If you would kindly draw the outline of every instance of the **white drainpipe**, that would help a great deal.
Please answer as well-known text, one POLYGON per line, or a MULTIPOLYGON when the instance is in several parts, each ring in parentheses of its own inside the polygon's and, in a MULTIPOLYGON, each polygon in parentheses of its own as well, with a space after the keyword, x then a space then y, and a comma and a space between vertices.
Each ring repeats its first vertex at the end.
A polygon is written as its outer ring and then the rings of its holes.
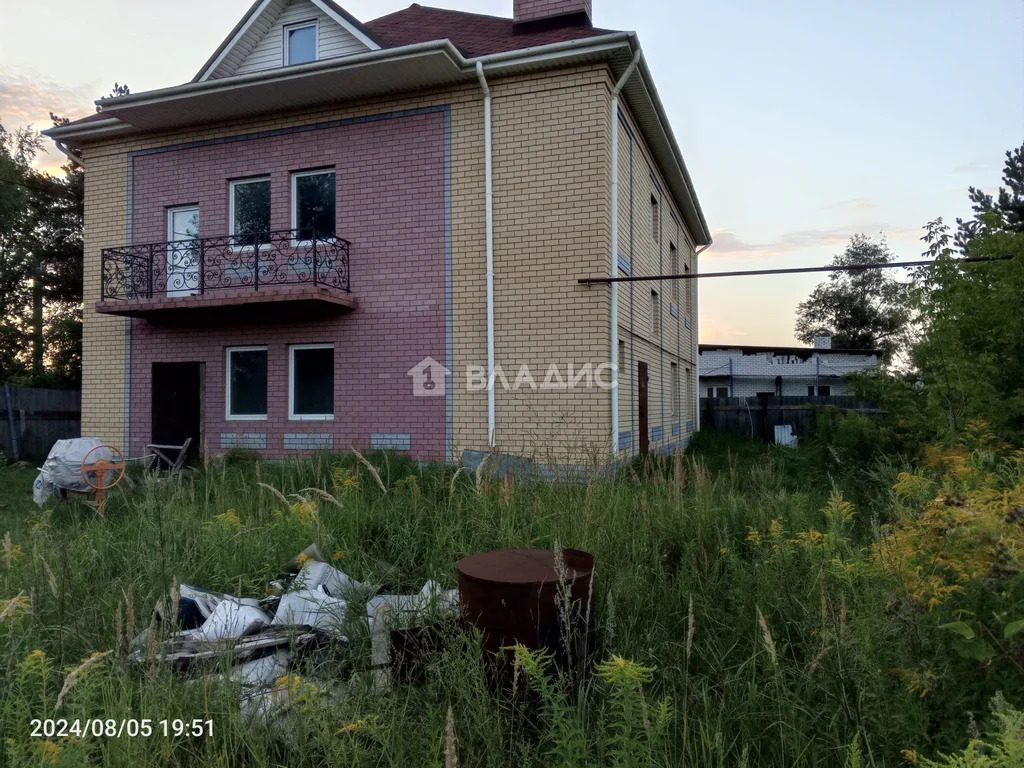
POLYGON ((70 160, 85 170, 85 165, 81 157, 68 148, 64 143, 58 140, 55 140, 56 148, 70 160))
MULTIPOLYGON (((612 132, 611 145, 612 160, 611 165, 611 242, 610 277, 615 278, 618 273, 618 228, 619 158, 619 131, 618 126, 619 94, 637 67, 642 56, 642 50, 638 47, 631 62, 617 83, 612 93, 610 127, 612 132)), ((612 281, 610 298, 611 304, 611 361, 612 373, 611 402, 611 427, 612 455, 617 456, 619 448, 619 409, 618 370, 619 366, 618 353, 618 284, 612 281)))
POLYGON ((486 79, 482 62, 476 61, 476 71, 484 96, 485 128, 484 138, 485 146, 485 194, 486 216, 486 307, 488 371, 487 389, 488 397, 488 447, 495 448, 495 370, 494 325, 493 262, 493 175, 492 152, 492 101, 491 92, 486 79))

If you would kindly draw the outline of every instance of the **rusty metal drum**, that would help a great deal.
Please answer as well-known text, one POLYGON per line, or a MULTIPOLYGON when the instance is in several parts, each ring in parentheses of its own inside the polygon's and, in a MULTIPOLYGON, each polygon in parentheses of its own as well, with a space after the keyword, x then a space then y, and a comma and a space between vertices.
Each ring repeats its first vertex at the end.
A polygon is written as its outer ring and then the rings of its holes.
POLYGON ((519 643, 531 649, 546 649, 554 653, 556 663, 585 661, 590 644, 590 627, 594 619, 592 612, 594 556, 579 550, 567 549, 560 552, 562 567, 556 567, 556 552, 539 549, 510 549, 473 554, 457 563, 463 620, 480 631, 484 649, 498 659, 508 659, 501 649, 519 643))

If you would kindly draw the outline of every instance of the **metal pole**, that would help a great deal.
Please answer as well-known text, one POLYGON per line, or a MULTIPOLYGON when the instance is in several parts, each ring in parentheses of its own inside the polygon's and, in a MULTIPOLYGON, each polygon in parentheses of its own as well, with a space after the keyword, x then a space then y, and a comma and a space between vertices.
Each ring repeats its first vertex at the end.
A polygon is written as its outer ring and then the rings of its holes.
POLYGON ((11 391, 9 385, 5 381, 4 388, 5 392, 8 423, 10 434, 10 439, 13 461, 17 462, 19 459, 19 450, 15 428, 11 391))

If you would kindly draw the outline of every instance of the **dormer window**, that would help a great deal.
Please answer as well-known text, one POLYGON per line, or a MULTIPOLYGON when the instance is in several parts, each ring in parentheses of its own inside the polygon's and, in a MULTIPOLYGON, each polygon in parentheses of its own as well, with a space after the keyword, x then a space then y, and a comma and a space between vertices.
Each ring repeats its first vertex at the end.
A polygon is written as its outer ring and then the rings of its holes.
POLYGON ((318 52, 317 48, 318 26, 316 20, 287 26, 284 29, 284 53, 285 65, 296 65, 316 61, 318 52))

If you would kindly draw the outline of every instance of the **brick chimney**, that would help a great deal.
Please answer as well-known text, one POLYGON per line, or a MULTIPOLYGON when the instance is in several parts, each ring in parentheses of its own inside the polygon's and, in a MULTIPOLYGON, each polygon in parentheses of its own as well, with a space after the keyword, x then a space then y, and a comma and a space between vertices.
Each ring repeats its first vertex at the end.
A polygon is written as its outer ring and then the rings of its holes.
POLYGON ((587 26, 592 26, 592 0, 514 0, 514 26, 517 28, 525 26, 540 26, 557 25, 565 23, 582 23, 587 26))

